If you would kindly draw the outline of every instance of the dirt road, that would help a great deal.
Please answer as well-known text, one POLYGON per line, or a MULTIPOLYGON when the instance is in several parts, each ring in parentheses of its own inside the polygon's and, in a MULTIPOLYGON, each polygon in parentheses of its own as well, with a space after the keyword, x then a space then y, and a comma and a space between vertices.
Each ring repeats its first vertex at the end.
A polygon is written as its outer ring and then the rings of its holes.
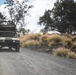
POLYGON ((12 51, 11 52, 9 51, 1 51, 0 54, 0 75, 76 75, 76 60, 62 58, 60 57, 55 57, 49 54, 44 53, 40 53, 28 50, 29 49, 22 49, 21 47, 20 53, 12 51))

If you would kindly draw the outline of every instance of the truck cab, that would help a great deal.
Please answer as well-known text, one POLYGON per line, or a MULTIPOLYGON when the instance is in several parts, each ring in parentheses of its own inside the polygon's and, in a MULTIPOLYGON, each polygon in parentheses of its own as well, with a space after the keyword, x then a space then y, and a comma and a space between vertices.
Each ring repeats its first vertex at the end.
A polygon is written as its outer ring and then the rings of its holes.
POLYGON ((18 38, 17 37, 16 30, 16 26, 14 25, 0 25, 0 48, 7 47, 10 49, 14 48, 15 50, 15 51, 19 52, 20 46, 20 42, 18 38))

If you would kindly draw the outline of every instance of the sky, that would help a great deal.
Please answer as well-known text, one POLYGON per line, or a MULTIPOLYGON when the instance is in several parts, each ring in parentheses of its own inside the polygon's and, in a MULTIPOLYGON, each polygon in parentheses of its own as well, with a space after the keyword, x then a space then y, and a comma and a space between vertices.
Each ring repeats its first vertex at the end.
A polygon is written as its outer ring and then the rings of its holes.
POLYGON ((31 3, 34 5, 34 8, 30 9, 30 15, 32 16, 26 19, 29 21, 29 25, 27 25, 27 28, 31 28, 32 29, 32 33, 33 32, 37 31, 38 32, 41 27, 38 25, 37 24, 38 20, 39 22, 39 17, 43 15, 45 11, 45 10, 52 9, 53 5, 56 0, 36 0, 31 3))
MULTIPOLYGON (((41 25, 37 25, 38 20, 39 22, 39 17, 43 15, 45 11, 45 10, 50 9, 52 9, 53 5, 56 0, 29 0, 29 4, 34 5, 34 6, 32 9, 31 8, 29 12, 31 16, 26 17, 27 24, 26 28, 29 29, 31 29, 31 32, 39 32, 42 27, 39 26, 41 25)), ((3 14, 8 14, 8 12, 6 12, 7 10, 2 8, 4 8, 4 5, 1 4, 4 3, 5 0, 0 0, 0 5, 1 3, 0 10, 1 12, 2 10, 3 14)), ((23 1, 21 0, 20 0, 18 1, 23 1)))
POLYGON ((5 0, 0 0, 0 5, 4 4, 5 0))
MULTIPOLYGON (((55 1, 56 3, 56 0, 29 0, 29 4, 33 5, 35 6, 31 9, 30 10, 29 12, 31 16, 26 17, 27 24, 26 28, 29 29, 31 29, 31 32, 39 32, 42 27, 41 27, 38 25, 37 24, 38 20, 39 22, 39 17, 43 15, 45 11, 46 10, 50 9, 51 10, 54 4, 55 1)), ((2 5, 2 2, 3 4, 5 0, 0 0, 0 6, 1 4, 0 8, 0 11, 3 11, 3 14, 8 14, 8 12, 6 12, 7 10, 2 8, 4 8, 4 5, 2 5)), ((18 0, 21 1, 23 0, 18 0)))

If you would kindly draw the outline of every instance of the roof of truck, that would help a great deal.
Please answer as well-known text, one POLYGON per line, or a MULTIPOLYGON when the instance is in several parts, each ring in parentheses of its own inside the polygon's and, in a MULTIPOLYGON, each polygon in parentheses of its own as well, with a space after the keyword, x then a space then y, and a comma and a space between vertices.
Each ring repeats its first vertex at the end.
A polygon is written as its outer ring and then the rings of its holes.
POLYGON ((0 27, 15 27, 15 25, 0 25, 0 27))

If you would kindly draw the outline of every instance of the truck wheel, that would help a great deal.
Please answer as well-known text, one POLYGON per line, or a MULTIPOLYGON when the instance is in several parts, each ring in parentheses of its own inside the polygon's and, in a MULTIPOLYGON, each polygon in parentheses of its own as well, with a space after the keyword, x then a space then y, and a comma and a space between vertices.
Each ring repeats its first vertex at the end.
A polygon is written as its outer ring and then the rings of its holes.
POLYGON ((19 52, 20 46, 18 45, 17 44, 15 50, 16 48, 16 52, 19 52))
POLYGON ((12 49, 12 47, 9 47, 9 49, 12 49))

